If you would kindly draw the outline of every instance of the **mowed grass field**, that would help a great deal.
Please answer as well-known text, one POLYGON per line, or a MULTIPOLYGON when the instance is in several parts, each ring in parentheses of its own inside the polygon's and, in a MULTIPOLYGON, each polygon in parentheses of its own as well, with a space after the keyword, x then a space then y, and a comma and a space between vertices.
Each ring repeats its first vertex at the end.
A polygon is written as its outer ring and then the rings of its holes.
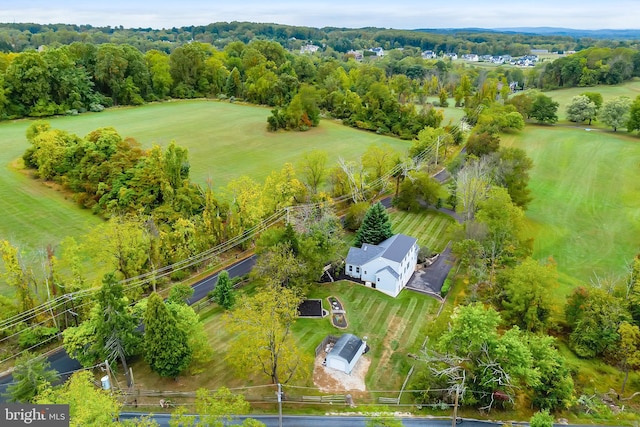
MULTIPOLYGON (((317 345, 329 334, 353 333, 361 337, 366 336, 371 349, 370 357, 372 361, 367 379, 368 390, 395 390, 400 387, 409 369, 407 353, 417 353, 427 333, 426 327, 438 309, 438 303, 431 297, 405 290, 396 299, 369 288, 350 282, 342 281, 329 284, 313 285, 307 297, 313 299, 322 299, 324 308, 328 310, 327 296, 336 296, 341 300, 346 311, 348 328, 344 330, 335 328, 328 317, 321 319, 298 319, 293 329, 297 342, 308 355, 313 356, 317 345)), ((205 327, 211 345, 215 350, 215 359, 208 365, 206 370, 196 376, 181 378, 178 385, 171 380, 162 379, 151 372, 145 363, 139 361, 134 368, 141 387, 151 389, 193 390, 199 387, 216 388, 220 386, 235 387, 259 385, 268 383, 268 379, 258 376, 244 379, 238 377, 225 360, 228 344, 235 338, 223 328, 223 310, 215 306, 204 315, 205 327)), ((409 213, 401 211, 392 211, 390 215, 394 232, 408 234, 418 238, 420 245, 426 245, 433 250, 441 251, 448 243, 447 230, 453 219, 437 211, 425 210, 417 213, 409 213)), ((253 293, 254 289, 251 285, 244 288, 243 292, 253 293)), ((300 385, 313 387, 312 379, 300 385)))
POLYGON ((419 212, 408 212, 397 210, 390 212, 390 217, 392 224, 392 229, 394 233, 402 233, 414 237, 418 239, 418 243, 421 247, 426 246, 432 251, 437 252, 441 252, 446 246, 449 240, 449 234, 448 232, 450 225, 454 223, 454 219, 447 215, 438 211, 425 209, 419 212))
POLYGON ((418 353, 426 334, 426 328, 436 313, 439 305, 435 299, 422 294, 406 290, 402 291, 396 299, 375 290, 351 282, 343 281, 330 284, 315 286, 307 297, 323 299, 323 306, 328 309, 327 297, 336 296, 342 303, 346 312, 348 327, 344 331, 333 327, 329 317, 322 319, 299 319, 296 323, 294 331, 301 346, 314 355, 315 348, 327 334, 339 335, 343 333, 352 333, 360 337, 366 337, 371 350, 368 354, 372 362, 367 375, 366 385, 368 390, 398 390, 404 380, 410 364, 406 353, 418 353))
MULTIPOLYGON (((574 96, 580 95, 586 92, 593 92, 601 94, 604 102, 620 96, 626 96, 633 100, 640 94, 640 79, 635 79, 632 81, 618 85, 602 85, 590 87, 579 87, 555 90, 543 93, 559 103, 557 114, 560 121, 566 121, 566 108, 574 96)), ((607 127, 602 123, 596 121, 592 121, 592 127, 607 127)))
MULTIPOLYGON (((315 349, 328 334, 339 335, 350 332, 362 338, 366 336, 371 350, 368 356, 372 361, 366 380, 368 390, 399 390, 410 367, 407 352, 417 354, 426 334, 426 328, 438 308, 438 302, 428 296, 405 290, 395 299, 375 290, 350 282, 342 281, 329 284, 314 285, 307 298, 323 299, 323 308, 329 309, 326 297, 335 296, 341 301, 346 311, 348 326, 345 330, 334 328, 329 317, 313 319, 298 319, 292 330, 299 347, 314 360, 315 349)), ((190 391, 203 387, 214 389, 221 386, 232 387, 243 387, 269 384, 269 378, 261 375, 241 379, 225 360, 229 344, 234 338, 224 328, 223 310, 216 308, 206 315, 205 328, 214 352, 214 358, 207 366, 205 371, 195 376, 182 376, 177 381, 162 378, 151 372, 146 363, 139 361, 133 365, 137 386, 143 389, 190 391)), ((311 372, 314 366, 308 366, 309 379, 304 382, 289 384, 314 388, 311 372)), ((309 390, 303 394, 316 394, 309 390)), ((264 395, 273 393, 268 389, 264 395)))
MULTIPOLYGON (((320 126, 307 132, 291 132, 271 133, 266 130, 266 119, 271 110, 265 108, 202 100, 150 104, 140 107, 110 109, 100 113, 89 113, 71 117, 49 118, 52 127, 66 130, 82 136, 99 127, 113 126, 124 137, 133 137, 149 148, 155 143, 165 146, 172 140, 189 149, 192 179, 202 185, 210 179, 215 187, 221 187, 234 178, 245 174, 261 182, 271 171, 280 169, 285 162, 297 163, 306 152, 315 149, 327 150, 331 159, 328 166, 332 166, 339 156, 349 159, 356 159, 372 144, 387 144, 403 153, 409 148, 410 142, 357 130, 329 121, 322 120, 320 126)), ((0 224, 0 237, 10 239, 28 247, 38 249, 58 242, 65 236, 79 236, 100 221, 88 211, 79 209, 71 200, 66 200, 63 195, 20 173, 11 164, 21 157, 28 145, 24 133, 32 121, 21 120, 0 123, 0 195, 5 216, 0 224)))
POLYGON ((530 175, 530 183, 533 199, 527 210, 527 234, 535 239, 534 256, 539 259, 553 258, 557 262, 562 286, 560 293, 565 295, 579 282, 589 282, 597 276, 607 278, 624 274, 626 263, 640 251, 640 139, 629 135, 562 127, 530 126, 518 135, 503 136, 502 144, 523 148, 533 160, 534 166, 530 175))

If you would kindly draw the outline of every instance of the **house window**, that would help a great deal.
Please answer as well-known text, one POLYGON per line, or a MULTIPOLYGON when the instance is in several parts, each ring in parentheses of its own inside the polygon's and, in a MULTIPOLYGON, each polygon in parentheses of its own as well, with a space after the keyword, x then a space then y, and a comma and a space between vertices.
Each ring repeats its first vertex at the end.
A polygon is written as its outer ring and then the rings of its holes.
POLYGON ((365 276, 367 273, 365 270, 364 272, 365 276))
POLYGON ((350 264, 348 268, 349 272, 352 272, 353 268, 352 264, 351 266, 350 264))
POLYGON ((360 273, 360 268, 358 267, 356 267, 356 273, 360 274, 358 273, 360 273))

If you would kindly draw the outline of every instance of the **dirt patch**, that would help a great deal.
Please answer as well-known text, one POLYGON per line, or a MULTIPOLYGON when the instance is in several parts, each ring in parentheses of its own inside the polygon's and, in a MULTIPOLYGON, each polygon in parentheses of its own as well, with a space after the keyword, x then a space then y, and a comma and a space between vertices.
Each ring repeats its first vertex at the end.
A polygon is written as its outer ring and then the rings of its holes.
POLYGON ((339 393, 357 391, 366 391, 365 380, 371 361, 367 356, 361 356, 351 373, 347 374, 341 371, 332 368, 328 368, 322 364, 326 356, 326 352, 321 352, 315 361, 313 376, 314 384, 318 387, 321 392, 330 393, 339 393))
POLYGON ((408 321, 407 319, 403 319, 395 315, 394 315, 390 322, 387 323, 390 325, 384 338, 382 344, 384 350, 380 358, 379 366, 387 366, 394 351, 392 348, 392 342, 405 328, 408 321))

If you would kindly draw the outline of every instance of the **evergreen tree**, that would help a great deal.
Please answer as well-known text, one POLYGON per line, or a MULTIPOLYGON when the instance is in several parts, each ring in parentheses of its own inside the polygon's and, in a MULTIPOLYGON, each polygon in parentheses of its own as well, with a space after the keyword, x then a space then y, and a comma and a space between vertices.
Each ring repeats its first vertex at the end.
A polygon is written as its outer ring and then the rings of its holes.
POLYGON ((125 375, 128 375, 128 368, 126 362, 126 357, 138 354, 141 342, 140 334, 137 330, 138 323, 128 310, 124 297, 122 284, 116 278, 115 273, 107 273, 103 279, 103 284, 98 296, 98 300, 101 310, 96 320, 96 338, 100 347, 105 351, 104 355, 112 361, 119 357, 122 363, 125 375))
POLYGON ((360 247, 365 243, 376 245, 389 238, 393 235, 391 228, 390 220, 385 208, 380 202, 378 202, 370 207, 367 211, 363 220, 362 224, 356 233, 356 237, 355 246, 360 247))
POLYGON ((213 298, 215 302, 226 309, 229 309, 233 307, 235 300, 235 298, 232 284, 227 271, 223 269, 219 274, 217 283, 213 291, 213 298))
POLYGON ((18 357, 13 375, 14 382, 7 387, 5 395, 10 402, 18 402, 22 403, 31 402, 43 388, 49 386, 57 377, 56 372, 50 369, 50 365, 46 358, 37 357, 27 352, 19 358, 18 357))
POLYGON ((282 239, 282 242, 288 244, 289 248, 292 252, 294 256, 298 256, 300 251, 299 242, 295 231, 291 223, 287 223, 284 232, 282 239))
POLYGON ((170 313, 162 299, 158 294, 154 293, 149 297, 144 318, 145 330, 145 359, 153 371, 164 377, 177 377, 191 363, 192 350, 188 344, 186 333, 178 328, 176 318, 170 313))

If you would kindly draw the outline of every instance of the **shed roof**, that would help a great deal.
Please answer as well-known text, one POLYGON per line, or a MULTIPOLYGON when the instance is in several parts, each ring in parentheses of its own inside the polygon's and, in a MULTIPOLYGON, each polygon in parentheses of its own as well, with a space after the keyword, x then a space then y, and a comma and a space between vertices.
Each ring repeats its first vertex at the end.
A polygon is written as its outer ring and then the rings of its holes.
POLYGON ((344 334, 338 339, 333 348, 328 355, 334 356, 338 356, 350 363, 358 353, 363 343, 361 339, 352 334, 344 334))

